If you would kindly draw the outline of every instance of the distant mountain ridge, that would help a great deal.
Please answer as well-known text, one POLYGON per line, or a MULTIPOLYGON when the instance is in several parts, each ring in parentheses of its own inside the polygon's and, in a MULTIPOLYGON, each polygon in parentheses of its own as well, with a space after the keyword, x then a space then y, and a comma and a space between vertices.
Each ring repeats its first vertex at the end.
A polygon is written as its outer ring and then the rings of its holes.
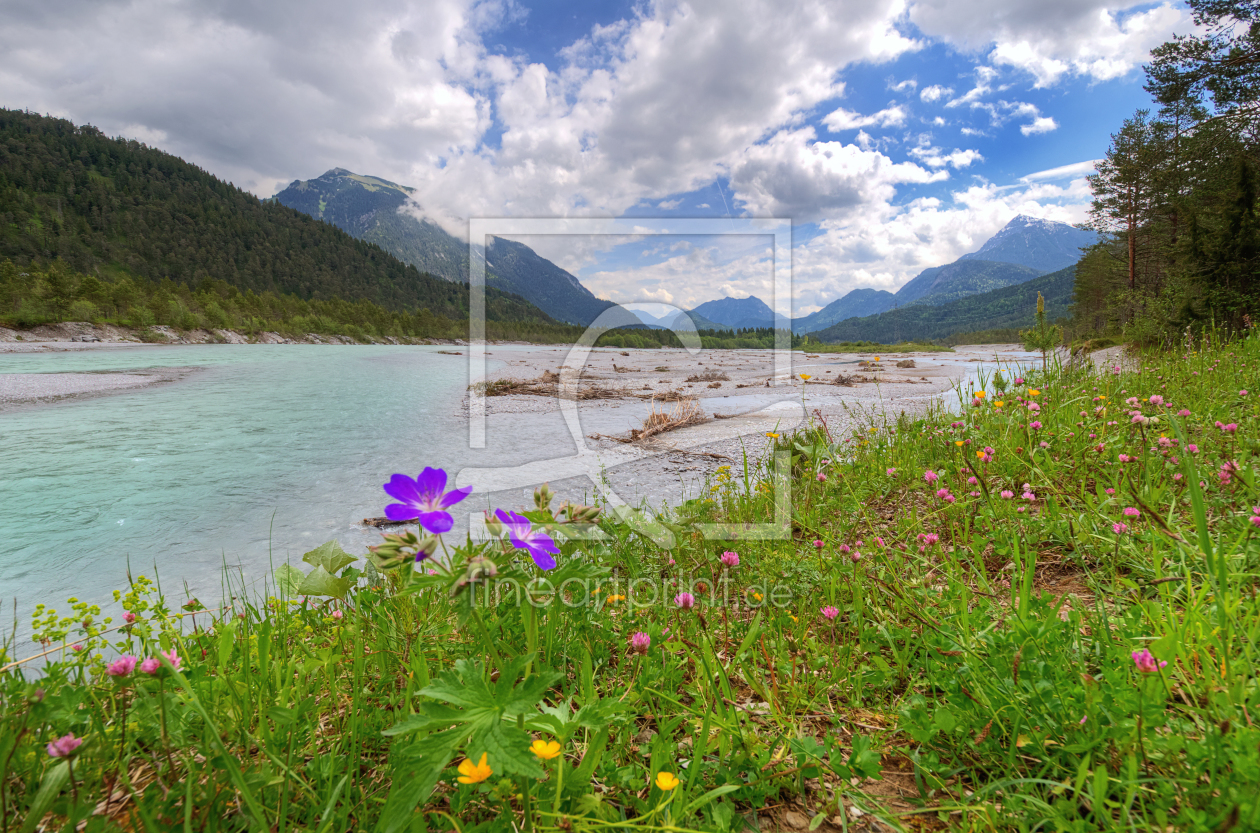
POLYGON ((1078 262, 1082 256, 1081 249, 1097 243, 1098 237, 1094 232, 1079 229, 1064 223, 1021 215, 1017 215, 975 252, 961 256, 960 260, 986 260, 1021 265, 1038 271, 1043 274, 1059 270, 1078 262))
POLYGON ((732 329, 754 329, 790 326, 790 319, 774 313, 768 305, 755 296, 739 299, 729 297, 703 303, 691 310, 692 314, 732 329))
POLYGON ((330 223, 357 238, 374 243, 419 270, 451 281, 468 282, 468 245, 430 221, 418 219, 413 213, 401 210, 408 201, 414 189, 375 177, 356 174, 343 168, 333 168, 319 177, 307 181, 295 180, 272 198, 279 203, 330 223))
POLYGON ((959 333, 1027 327, 1033 324, 1039 291, 1046 300, 1046 315, 1052 320, 1068 313, 1073 297, 1075 264, 1064 269, 1023 282, 983 293, 970 295, 941 305, 912 304, 871 316, 840 321, 825 329, 809 334, 810 338, 829 343, 863 341, 890 343, 905 341, 939 341, 959 333))
POLYGON ((792 321, 792 329, 794 333, 801 334, 823 329, 837 322, 848 318, 873 315, 892 308, 896 296, 891 292, 866 288, 860 288, 851 291, 840 299, 830 303, 822 309, 792 321))
MULTIPOLYGON (((309 181, 296 180, 275 195, 275 201, 333 224, 356 237, 373 242, 415 268, 454 282, 469 282, 469 245, 407 207, 414 189, 376 177, 357 174, 343 168, 335 168, 309 181)), ((487 256, 486 285, 522 296, 558 321, 587 326, 614 303, 595 297, 576 277, 532 251, 527 245, 495 237, 489 253, 475 249, 478 256, 487 256)), ((630 315, 617 320, 624 326, 639 326, 639 322, 630 315)))
MULTIPOLYGON (((613 302, 597 298, 572 275, 539 255, 522 243, 493 236, 485 253, 487 270, 486 277, 487 285, 519 294, 559 320, 587 326, 606 310, 618 306, 613 302)), ((624 326, 641 326, 639 320, 627 311, 627 315, 617 319, 612 323, 624 326)))
MULTIPOLYGON (((289 295, 306 301, 369 302, 396 313, 420 309, 449 320, 468 319, 468 289, 425 274, 379 247, 286 206, 258 198, 173 155, 131 140, 111 138, 92 126, 22 111, 0 109, 0 218, 0 256, 22 264, 60 258, 75 270, 113 280, 127 275, 157 283, 166 279, 191 287, 209 287, 218 282, 237 291, 289 295)), ((542 311, 520 298, 494 290, 486 294, 489 320, 553 322, 542 311)))

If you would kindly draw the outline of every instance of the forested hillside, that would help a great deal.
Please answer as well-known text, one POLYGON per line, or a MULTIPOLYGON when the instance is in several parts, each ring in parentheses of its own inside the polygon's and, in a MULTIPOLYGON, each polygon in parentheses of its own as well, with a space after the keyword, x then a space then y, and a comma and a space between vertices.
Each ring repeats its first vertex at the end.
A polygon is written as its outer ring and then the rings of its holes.
MULTIPOLYGON (((0 110, 0 257, 21 266, 62 261, 75 273, 90 274, 108 283, 122 277, 142 283, 168 280, 193 288, 215 280, 242 292, 285 294, 304 301, 369 301, 392 314, 426 309, 432 317, 467 320, 467 288, 422 273, 375 246, 281 204, 263 201, 176 157, 136 142, 109 138, 93 127, 20 111, 0 110)), ((546 315, 522 299, 497 290, 487 290, 487 313, 491 320, 552 322, 546 315)))
POLYGON ((1122 124, 1091 181, 1094 195, 1092 226, 1107 237, 1079 264, 1073 329, 1078 337, 1106 333, 1149 344, 1178 342, 1202 327, 1215 325, 1233 329, 1245 328, 1260 309, 1260 220, 1257 216, 1257 183, 1260 171, 1260 5, 1238 0, 1189 0, 1198 28, 1195 34, 1177 38, 1154 49, 1147 70, 1147 89, 1155 99, 1157 111, 1140 110, 1122 124))
POLYGON ((1067 314, 1072 301, 1074 266, 1012 286, 964 298, 942 305, 914 304, 874 316, 847 319, 823 330, 809 334, 810 338, 825 342, 858 341, 894 343, 909 339, 926 342, 943 340, 957 333, 1026 327, 1033 323, 1039 292, 1045 297, 1047 317, 1052 320, 1067 314))

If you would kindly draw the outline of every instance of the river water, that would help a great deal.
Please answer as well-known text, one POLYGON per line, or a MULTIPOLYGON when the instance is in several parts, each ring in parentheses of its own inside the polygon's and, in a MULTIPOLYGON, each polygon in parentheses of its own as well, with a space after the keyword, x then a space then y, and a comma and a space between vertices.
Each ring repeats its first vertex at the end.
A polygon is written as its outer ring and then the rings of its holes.
MULTIPOLYGON (((109 598, 109 589, 125 586, 127 571, 153 576, 156 563, 168 596, 182 600, 184 581, 208 603, 218 599, 223 566, 242 567, 250 580, 334 537, 354 555, 379 539, 379 531, 358 524, 365 517, 382 515, 388 499, 380 487, 394 471, 414 475, 427 465, 448 468, 519 464, 563 450, 567 437, 558 415, 530 415, 489 431, 485 450, 469 449, 467 424, 459 405, 469 381, 467 359, 424 347, 285 345, 190 345, 0 355, 0 373, 92 372, 161 367, 197 368, 185 380, 119 394, 0 412, 0 597, 7 607, 15 597, 23 619, 36 602, 57 603, 72 595, 94 601, 109 598)), ((589 415, 590 431, 619 431, 633 415, 589 415)), ((509 506, 528 503, 528 491, 514 489, 509 506)), ((489 496, 480 495, 460 507, 486 508, 489 496)))
MULTIPOLYGON (((466 356, 447 355, 438 347, 283 345, 182 345, 0 355, 0 373, 104 372, 166 367, 195 369, 181 381, 118 394, 0 412, 0 596, 6 609, 16 599, 20 635, 36 602, 58 605, 71 595, 103 605, 131 574, 158 575, 168 597, 178 602, 195 593, 208 605, 220 600, 225 566, 254 589, 271 568, 335 538, 354 556, 379 539, 379 531, 361 526, 362 518, 381 515, 389 500, 380 487, 396 471, 413 476, 428 464, 451 471, 524 467, 527 474, 476 493, 460 509, 528 506, 533 485, 527 464, 540 462, 538 480, 552 479, 577 444, 559 413, 498 414, 490 418, 484 449, 470 449, 467 417, 460 405, 470 379, 466 356)), ((633 401, 605 404, 582 415, 581 433, 614 434, 641 424, 649 405, 633 401)), ((622 490, 628 501, 666 499, 663 481, 631 477, 622 490)), ((496 345, 486 370, 494 371, 515 348, 496 345)), ((590 480, 571 477, 558 483, 585 491, 590 480)), ((458 537, 468 528, 468 512, 456 513, 458 537)), ((593 498, 593 494, 560 492, 567 499, 593 498)), ((751 394, 745 407, 764 406, 751 394)))

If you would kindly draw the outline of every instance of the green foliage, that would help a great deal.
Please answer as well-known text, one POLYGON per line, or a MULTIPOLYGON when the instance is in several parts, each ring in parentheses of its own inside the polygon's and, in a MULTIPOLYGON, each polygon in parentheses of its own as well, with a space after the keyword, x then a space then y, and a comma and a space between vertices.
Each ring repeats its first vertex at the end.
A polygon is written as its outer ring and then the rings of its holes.
POLYGON ((357 559, 343 551, 337 541, 330 541, 304 555, 302 560, 315 568, 310 573, 304 574, 287 563, 276 569, 274 575, 278 587, 288 596, 326 596, 342 598, 347 594, 359 572, 347 570, 341 577, 336 576, 357 559))
POLYGON ((1179 36, 1153 50, 1146 83, 1161 109, 1154 117, 1142 109, 1122 124, 1091 182, 1095 198, 1090 223, 1108 236, 1079 272, 1077 335, 1123 334, 1144 344, 1174 344, 1189 330, 1198 331, 1218 324, 1234 330, 1244 327, 1260 306, 1260 223, 1257 219, 1255 173, 1260 161, 1260 147, 1256 141, 1260 124, 1260 64, 1255 53, 1260 31, 1260 6, 1231 0, 1193 0, 1189 3, 1199 27, 1194 34, 1179 36))
POLYGON ((775 515, 771 471, 764 461, 720 467, 701 495, 650 519, 568 505, 553 509, 550 491, 540 489, 527 517, 558 540, 558 567, 542 574, 527 555, 499 538, 428 550, 418 570, 413 555, 428 539, 395 535, 400 558, 383 560, 384 575, 351 575, 349 557, 328 544, 308 554, 307 563, 353 581, 344 598, 260 599, 233 585, 218 608, 168 603, 144 576, 115 599, 135 620, 118 626, 87 601, 72 599, 64 612, 37 607, 32 626, 47 656, 0 672, 0 828, 311 830, 522 829, 549 831, 779 829, 789 809, 817 827, 910 827, 909 819, 966 831, 1252 830, 1260 821, 1260 692, 1254 682, 1260 633, 1260 411, 1255 396, 1260 337, 1251 333, 1167 354, 1141 353, 1127 370, 981 368, 976 387, 959 390, 966 410, 855 422, 842 433, 817 423, 776 441, 791 463, 790 535, 781 539, 708 539, 705 524, 762 524, 775 515), (182 666, 115 678, 105 671, 119 651, 149 658, 174 649, 182 666), (87 739, 71 765, 46 754, 47 743, 68 733, 87 739), (461 782, 459 765, 485 754, 490 773, 461 782), (698 598, 690 611, 671 601, 684 589, 698 598), (661 772, 679 779, 672 791, 656 786, 661 772), (1146 649, 1156 664, 1139 667, 1132 655, 1146 649), (718 560, 725 549, 739 552, 737 567, 718 560))
POLYGON ((809 334, 812 339, 828 342, 863 341, 893 343, 910 336, 921 341, 943 341, 957 334, 992 329, 1026 327, 1034 322, 1036 297, 1044 293, 1050 320, 1067 313, 1073 291, 1074 266, 1060 271, 1011 286, 963 298, 938 306, 915 304, 873 316, 845 320, 823 330, 809 334))

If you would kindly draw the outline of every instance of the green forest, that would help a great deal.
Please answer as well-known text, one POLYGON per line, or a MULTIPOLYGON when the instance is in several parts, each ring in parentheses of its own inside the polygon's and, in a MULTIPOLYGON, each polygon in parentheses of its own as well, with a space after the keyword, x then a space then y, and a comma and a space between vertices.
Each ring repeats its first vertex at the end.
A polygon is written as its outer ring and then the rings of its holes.
POLYGON ((1171 345, 1185 339, 1187 333, 1214 325, 1234 330, 1250 326, 1260 292, 1260 224, 1257 220, 1257 179, 1260 175, 1260 112, 1254 104, 1260 96, 1260 6, 1239 0, 1190 0, 1199 34, 1180 36, 1156 48, 1146 69, 1147 86, 1157 109, 1136 111, 1116 132, 1091 184, 1094 196, 1090 226, 1106 236, 1078 265, 1070 336, 1113 334, 1137 343, 1171 345))
MULTIPOLYGON (((61 320, 104 320, 136 326, 158 323, 182 328, 217 327, 371 336, 450 337, 467 334, 468 288, 417 271, 380 249, 295 210, 257 198, 176 157, 133 141, 109 138, 95 128, 16 110, 0 110, 0 263, 5 263, 0 292, 0 322, 21 327, 61 320)), ((559 324, 517 295, 486 289, 488 336, 547 341, 572 340, 571 328, 559 324)))

